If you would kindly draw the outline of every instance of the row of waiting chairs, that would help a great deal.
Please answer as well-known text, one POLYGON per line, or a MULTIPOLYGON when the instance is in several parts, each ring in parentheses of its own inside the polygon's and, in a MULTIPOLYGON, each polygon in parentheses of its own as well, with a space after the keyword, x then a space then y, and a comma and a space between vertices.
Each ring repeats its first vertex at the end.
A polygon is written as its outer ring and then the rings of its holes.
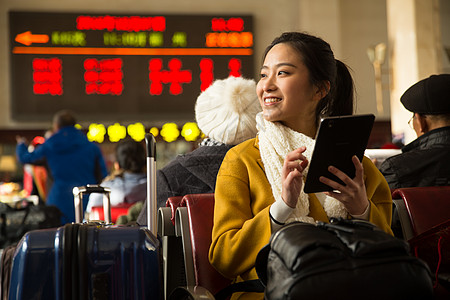
POLYGON ((214 294, 231 283, 229 279, 225 278, 212 267, 208 259, 208 253, 211 242, 211 235, 213 223, 214 199, 214 194, 194 194, 181 197, 170 197, 167 202, 167 207, 159 209, 158 220, 158 229, 163 241, 163 253, 165 281, 165 299, 183 299, 181 294, 190 294, 201 299, 214 299, 214 294))
MULTIPOLYGON (((167 207, 160 208, 158 218, 158 233, 162 237, 165 281, 165 299, 214 299, 213 295, 231 283, 230 279, 225 278, 212 267, 208 259, 208 253, 211 242, 211 235, 213 223, 214 201, 214 194, 194 194, 181 197, 168 198, 167 207)), ((394 204, 398 212, 404 237, 412 246, 412 251, 428 263, 433 272, 440 267, 442 271, 436 279, 436 299, 448 299, 449 265, 449 255, 450 186, 448 187, 433 187, 405 188, 394 190, 392 194, 394 204), (434 261, 435 257, 421 257, 419 251, 421 245, 412 243, 434 229, 436 232, 433 243, 436 247, 441 237, 441 263, 439 267, 434 261), (442 238, 446 239, 442 244, 442 238)))

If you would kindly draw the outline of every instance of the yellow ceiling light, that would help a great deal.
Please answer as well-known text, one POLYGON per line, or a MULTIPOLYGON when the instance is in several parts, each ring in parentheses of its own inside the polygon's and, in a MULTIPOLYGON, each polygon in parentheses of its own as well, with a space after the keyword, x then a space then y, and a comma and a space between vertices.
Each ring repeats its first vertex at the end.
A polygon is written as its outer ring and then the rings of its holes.
POLYGON ((109 140, 112 142, 117 142, 126 137, 127 132, 125 126, 118 124, 120 123, 115 123, 115 124, 108 126, 108 132, 109 140))
POLYGON ((149 130, 149 134, 150 133, 155 137, 157 137, 159 134, 159 129, 157 127, 153 127, 149 130))
POLYGON ((89 127, 87 135, 88 140, 92 142, 96 142, 101 143, 104 141, 104 137, 106 133, 106 130, 104 125, 102 124, 93 123, 89 125, 89 127))
POLYGON ((194 141, 199 137, 200 133, 200 131, 196 123, 194 122, 189 122, 185 123, 182 129, 181 134, 185 139, 186 141, 191 142, 189 141, 194 141))
POLYGON ((136 124, 132 124, 128 125, 127 130, 129 136, 134 140, 138 142, 142 141, 145 137, 145 128, 143 124, 141 123, 134 123, 136 124))
POLYGON ((179 132, 178 127, 175 123, 167 123, 163 125, 160 133, 163 138, 166 142, 172 142, 176 140, 180 134, 180 130, 179 132))

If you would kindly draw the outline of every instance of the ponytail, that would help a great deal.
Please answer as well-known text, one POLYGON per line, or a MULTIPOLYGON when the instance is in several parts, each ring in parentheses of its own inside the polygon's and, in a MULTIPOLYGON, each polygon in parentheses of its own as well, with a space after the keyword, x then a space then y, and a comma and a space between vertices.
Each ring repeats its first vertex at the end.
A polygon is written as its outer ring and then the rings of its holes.
POLYGON ((330 90, 326 97, 321 99, 316 109, 316 113, 317 121, 319 122, 321 118, 332 116, 352 115, 354 111, 354 85, 352 77, 347 66, 342 61, 335 59, 336 71, 335 82, 331 86, 330 90))
POLYGON ((336 93, 334 98, 332 111, 334 116, 343 115, 352 115, 354 111, 354 83, 351 75, 347 66, 341 61, 336 59, 337 72, 336 81, 336 93))

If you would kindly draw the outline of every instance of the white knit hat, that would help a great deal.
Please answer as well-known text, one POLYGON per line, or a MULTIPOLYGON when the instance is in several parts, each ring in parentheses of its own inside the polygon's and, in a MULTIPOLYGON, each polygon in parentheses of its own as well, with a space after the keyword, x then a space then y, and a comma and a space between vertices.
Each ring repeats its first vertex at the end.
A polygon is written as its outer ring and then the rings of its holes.
POLYGON ((226 79, 220 80, 216 80, 203 92, 198 97, 195 107, 196 121, 201 131, 207 136, 217 141, 231 145, 236 145, 248 139, 255 137, 257 132, 256 125, 256 115, 261 109, 256 93, 256 84, 254 80, 231 76, 226 79))

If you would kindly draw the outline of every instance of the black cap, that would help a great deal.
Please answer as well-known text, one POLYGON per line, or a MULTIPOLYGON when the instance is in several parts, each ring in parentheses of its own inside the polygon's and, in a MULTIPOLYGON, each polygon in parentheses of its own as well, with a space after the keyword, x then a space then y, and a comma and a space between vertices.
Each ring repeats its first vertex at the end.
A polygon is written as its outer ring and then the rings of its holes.
POLYGON ((420 81, 413 85, 402 95, 400 100, 406 109, 414 113, 427 114, 445 114, 450 113, 450 74, 441 74, 439 75, 432 75, 429 77, 420 81))

